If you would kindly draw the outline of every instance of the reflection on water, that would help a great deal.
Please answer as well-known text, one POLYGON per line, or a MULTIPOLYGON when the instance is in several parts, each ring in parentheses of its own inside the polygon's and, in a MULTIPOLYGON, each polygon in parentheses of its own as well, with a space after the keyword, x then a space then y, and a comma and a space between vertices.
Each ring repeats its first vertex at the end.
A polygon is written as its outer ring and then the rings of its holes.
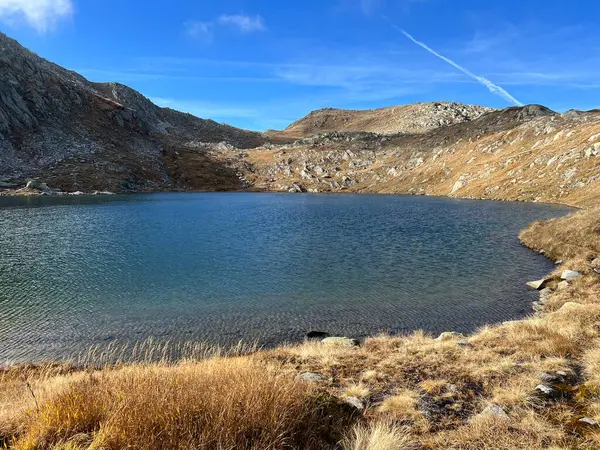
POLYGON ((517 232, 531 221, 560 215, 569 210, 559 206, 456 200, 425 197, 385 196, 254 194, 217 193, 213 194, 161 194, 105 197, 33 198, 0 198, 0 362, 65 357, 93 345, 108 342, 128 343, 152 337, 172 341, 200 340, 227 345, 243 340, 256 340, 265 345, 300 339, 307 330, 322 329, 338 334, 362 336, 384 330, 396 333, 419 328, 434 332, 449 330, 470 331, 481 324, 513 318, 529 313, 534 294, 523 288, 524 283, 551 270, 550 262, 518 245, 517 232))

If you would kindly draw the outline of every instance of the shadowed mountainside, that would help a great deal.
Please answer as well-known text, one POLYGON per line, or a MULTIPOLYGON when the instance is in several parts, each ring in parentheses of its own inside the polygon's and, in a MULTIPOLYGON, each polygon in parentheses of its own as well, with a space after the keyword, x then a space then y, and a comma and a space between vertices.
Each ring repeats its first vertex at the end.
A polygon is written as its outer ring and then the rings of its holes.
POLYGON ((133 89, 114 83, 91 83, 81 76, 37 56, 0 32, 0 177, 0 181, 22 183, 29 177, 41 177, 53 187, 71 190, 85 190, 144 191, 178 189, 238 189, 242 186, 236 174, 214 161, 205 143, 221 143, 250 149, 266 142, 264 135, 239 129, 157 106, 133 89))

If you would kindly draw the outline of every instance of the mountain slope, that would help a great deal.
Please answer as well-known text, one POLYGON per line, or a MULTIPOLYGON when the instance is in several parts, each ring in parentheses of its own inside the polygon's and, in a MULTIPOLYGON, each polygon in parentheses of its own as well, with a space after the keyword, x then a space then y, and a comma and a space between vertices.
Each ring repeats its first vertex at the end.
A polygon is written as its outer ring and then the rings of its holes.
POLYGON ((434 129, 424 133, 387 135, 337 132, 326 133, 297 141, 293 144, 254 150, 233 165, 254 189, 267 191, 405 193, 495 199, 554 202, 582 205, 594 204, 600 196, 600 111, 558 113, 538 105, 491 111, 474 120, 434 129))
POLYGON ((217 189, 242 187, 236 174, 220 166, 210 155, 210 147, 202 144, 224 142, 240 148, 251 148, 267 142, 263 134, 246 131, 157 106, 136 91, 120 84, 91 83, 81 76, 47 61, 24 48, 15 41, 0 33, 0 178, 20 183, 29 177, 43 177, 51 186, 66 189, 90 189, 122 191, 134 191, 176 189, 217 189), (190 172, 190 177, 182 171, 181 166, 190 172))
POLYGON ((456 103, 437 102, 433 103, 420 103, 369 110, 345 110, 329 108, 314 111, 292 124, 279 134, 299 138, 326 132, 338 131, 342 132, 370 132, 384 134, 407 133, 422 133, 440 127, 473 120, 488 112, 493 111, 493 108, 456 103))

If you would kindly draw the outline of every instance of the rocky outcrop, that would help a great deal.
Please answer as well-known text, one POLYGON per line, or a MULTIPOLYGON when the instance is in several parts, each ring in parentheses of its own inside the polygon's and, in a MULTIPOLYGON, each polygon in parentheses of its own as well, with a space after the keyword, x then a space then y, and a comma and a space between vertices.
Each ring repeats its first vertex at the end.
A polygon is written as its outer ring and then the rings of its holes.
POLYGON ((459 103, 437 102, 421 103, 369 110, 346 110, 330 108, 320 109, 293 123, 282 132, 270 132, 274 135, 292 136, 297 138, 306 137, 333 131, 346 132, 369 132, 383 134, 410 133, 422 133, 436 128, 473 120, 494 109, 475 105, 467 105, 459 103))
POLYGON ((596 111, 560 115, 540 105, 529 105, 488 112, 475 119, 419 133, 386 135, 374 133, 329 132, 297 140, 291 144, 261 147, 237 161, 239 169, 251 187, 258 190, 302 192, 357 192, 410 194, 577 204, 592 202, 600 193, 600 157, 594 153, 597 146, 600 156, 600 113, 596 111))
POLYGON ((218 143, 223 142, 239 148, 250 148, 266 143, 266 138, 260 134, 238 129, 168 109, 160 108, 139 93, 123 85, 91 83, 81 76, 47 61, 24 48, 15 41, 0 33, 0 178, 7 183, 24 185, 27 178, 43 178, 51 185, 64 190, 94 190, 137 191, 179 189, 203 189, 244 188, 236 173, 224 167, 211 156, 212 145, 218 149, 218 143))

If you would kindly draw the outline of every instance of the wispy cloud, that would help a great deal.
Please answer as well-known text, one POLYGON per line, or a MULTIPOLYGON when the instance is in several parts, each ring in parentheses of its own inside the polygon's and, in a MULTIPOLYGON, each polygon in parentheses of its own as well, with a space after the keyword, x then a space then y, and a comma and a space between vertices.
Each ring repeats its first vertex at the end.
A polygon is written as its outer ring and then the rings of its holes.
POLYGON ((17 25, 24 22, 40 33, 45 33, 54 27, 59 20, 72 15, 73 11, 73 6, 71 0, 0 0, 0 20, 11 25, 17 25))
POLYGON ((360 0, 360 5, 362 9, 366 14, 370 14, 383 5, 384 0, 360 0))
POLYGON ((206 42, 212 42, 213 38, 213 32, 214 24, 210 22, 196 21, 189 21, 184 24, 185 30, 187 35, 195 39, 206 42))
POLYGON ((485 77, 477 75, 461 65, 437 52, 423 42, 419 41, 406 31, 392 24, 393 27, 399 31, 406 37, 417 45, 421 47, 433 55, 439 58, 462 72, 486 87, 491 92, 502 97, 508 101, 516 105, 522 105, 522 103, 501 87, 495 84, 485 77))
POLYGON ((184 23, 185 32, 190 37, 205 43, 213 43, 215 32, 218 27, 222 27, 233 28, 244 34, 267 31, 265 20, 259 14, 252 16, 240 14, 231 15, 223 14, 214 20, 206 21, 191 20, 184 23))
POLYGON ((248 33, 264 31, 266 30, 265 21, 260 15, 251 16, 239 14, 237 15, 222 15, 219 17, 217 22, 221 25, 226 26, 233 26, 243 33, 248 33))

